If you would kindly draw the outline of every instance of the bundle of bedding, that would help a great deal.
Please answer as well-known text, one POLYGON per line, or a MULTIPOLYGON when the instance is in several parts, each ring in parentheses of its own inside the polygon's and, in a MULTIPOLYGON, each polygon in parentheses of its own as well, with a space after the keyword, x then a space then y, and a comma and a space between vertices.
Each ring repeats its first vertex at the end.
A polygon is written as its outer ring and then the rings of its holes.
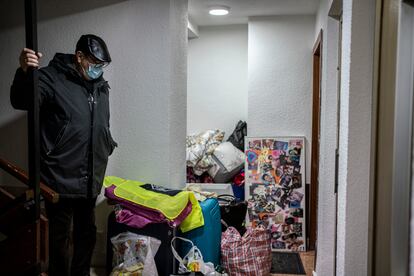
POLYGON ((209 130, 187 137, 187 183, 227 183, 232 182, 236 176, 241 174, 244 167, 245 155, 243 151, 244 137, 247 133, 247 127, 245 122, 240 121, 236 126, 235 130, 226 142, 223 142, 224 132, 220 130, 209 130))

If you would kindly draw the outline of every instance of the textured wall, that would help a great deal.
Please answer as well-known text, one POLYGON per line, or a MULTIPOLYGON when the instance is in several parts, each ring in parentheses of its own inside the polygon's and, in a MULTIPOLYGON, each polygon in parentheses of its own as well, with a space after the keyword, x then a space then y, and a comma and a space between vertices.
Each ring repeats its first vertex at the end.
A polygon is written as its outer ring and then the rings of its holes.
MULTIPOLYGON (((169 177, 171 171, 167 168, 184 165, 185 151, 184 145, 186 124, 185 120, 186 68, 186 28, 182 27, 186 19, 186 1, 177 1, 158 0, 149 2, 143 1, 104 1, 105 5, 80 11, 72 11, 62 2, 59 8, 45 0, 39 3, 40 22, 38 28, 39 49, 44 55, 42 66, 46 65, 56 52, 74 52, 75 43, 81 34, 94 33, 103 37, 107 43, 113 59, 112 63, 106 70, 104 75, 111 85, 111 126, 113 134, 119 145, 110 160, 109 173, 127 177, 136 178, 169 186, 180 186, 184 181, 185 166, 180 179, 171 184, 169 177), (183 156, 170 159, 170 125, 174 121, 174 134, 180 135, 183 156), (63 16, 51 16, 57 9, 63 16), (71 12, 63 12, 66 8, 71 12)), ((1 79, 0 123, 4 125, 23 116, 24 112, 14 111, 9 103, 9 87, 18 64, 17 58, 20 51, 24 46, 24 29, 21 21, 12 20, 8 22, 6 16, 22 18, 22 5, 9 1, 3 12, 8 11, 2 19, 0 29, 1 43, 1 60, 6 66, 1 66, 1 79)))
POLYGON ((412 124, 413 109, 412 109, 414 85, 413 81, 414 69, 414 54, 413 56, 414 42, 413 38, 414 30, 414 7, 406 3, 400 3, 398 9, 398 35, 396 55, 395 92, 394 131, 393 160, 394 164, 392 166, 393 170, 392 183, 386 183, 390 186, 392 191, 390 197, 392 200, 391 206, 392 210, 391 217, 391 234, 389 256, 391 267, 390 274, 395 275, 413 275, 413 246, 414 242, 412 225, 413 221, 412 209, 413 199, 412 195, 413 191, 413 164, 412 143, 413 139, 412 124))
MULTIPOLYGON (((56 52, 74 52, 76 42, 80 35, 86 33, 94 33, 103 37, 109 48, 113 61, 105 71, 104 76, 110 83, 111 127, 113 136, 119 145, 110 159, 107 174, 136 179, 166 186, 177 187, 183 186, 185 182, 186 91, 187 43, 186 23, 187 15, 187 0, 121 1, 112 0, 96 1, 58 1, 47 0, 38 2, 40 22, 38 28, 39 48, 44 54, 42 66, 46 65, 56 52)), ((23 112, 14 111, 9 103, 9 87, 18 64, 18 54, 24 46, 23 7, 19 1, 6 1, 1 3, 0 14, 0 59, 3 65, 0 69, 0 124, 1 134, 0 155, 24 166, 26 161, 25 140, 25 116, 23 112)), ((98 264, 104 261, 104 253, 106 221, 108 209, 105 203, 99 203, 97 211, 98 237, 96 259, 98 264)))
POLYGON ((371 133, 373 62, 374 29, 375 17, 375 1, 350 1, 343 2, 343 27, 342 50, 341 97, 340 115, 339 168, 338 211, 337 246, 337 275, 367 275, 368 271, 369 227, 369 217, 371 133))
MULTIPOLYGON (((404 68, 402 65, 406 65, 405 69, 406 68, 414 63, 414 50, 413 52, 414 44, 414 8, 405 4, 402 4, 400 12, 400 28, 399 32, 407 34, 411 31, 411 35, 400 36, 399 39, 405 41, 405 43, 400 45, 405 51, 399 49, 399 62, 401 67, 404 68), (401 59, 406 59, 410 53, 412 58, 405 61, 400 60, 401 59), (405 63, 408 61, 412 62, 409 64, 405 63), (406 40, 411 40, 408 44, 406 40), (408 49, 404 47, 409 47, 408 49)), ((414 216, 411 214, 414 214, 414 177, 411 181, 411 205, 410 234, 410 245, 409 249, 410 254, 409 258, 409 271, 410 275, 414 275, 414 233, 414 216)), ((413 91, 412 75, 406 76, 411 73, 411 75, 414 70, 412 67, 411 70, 407 70, 405 75, 401 74, 401 75, 406 77, 405 79, 404 77, 405 85, 410 88, 405 91, 413 91)), ((414 175, 414 162, 411 162, 411 175, 414 175)), ((412 148, 412 156, 414 156, 414 148, 412 148)))
POLYGON ((199 29, 199 38, 190 40, 189 42, 188 61, 188 77, 187 118, 188 122, 187 129, 188 134, 195 134, 208 129, 220 129, 225 131, 227 137, 231 134, 238 120, 247 120, 247 48, 248 44, 247 37, 247 25, 232 25, 228 26, 203 27, 199 29))
POLYGON ((314 32, 315 16, 295 16, 254 17, 249 19, 248 72, 248 136, 305 136, 307 140, 306 149, 306 183, 310 183, 310 159, 312 104, 312 50, 314 39, 314 32))
POLYGON ((170 36, 170 78, 171 87, 169 91, 169 126, 170 131, 169 138, 169 166, 169 172, 168 181, 165 185, 177 188, 183 188, 186 181, 186 166, 185 143, 187 123, 187 60, 188 48, 187 33, 188 11, 188 0, 170 0, 170 31, 167 32, 170 36))
MULTIPOLYGON (((23 20, 23 6, 21 1, 8 1, 0 3, 0 60, 2 64, 0 67, 0 151, 0 157, 10 160, 27 170, 27 122, 25 113, 15 111, 10 104, 9 96, 11 83, 16 69, 18 65, 18 57, 19 51, 24 44, 24 29, 22 24, 23 20), (16 20, 16 24, 10 24, 10 20, 16 20)), ((0 171, 0 181, 5 185, 21 185, 3 172, 4 171, 0 171)))
POLYGON ((335 150, 337 146, 337 127, 338 73, 337 69, 338 63, 338 38, 339 22, 333 19, 328 17, 328 12, 331 1, 323 0, 320 4, 317 15, 315 30, 315 41, 322 28, 323 33, 322 58, 321 99, 321 118, 320 141, 319 188, 318 203, 317 259, 315 271, 320 275, 334 275, 335 267, 335 249, 336 227, 336 199, 334 191, 335 175, 335 150))

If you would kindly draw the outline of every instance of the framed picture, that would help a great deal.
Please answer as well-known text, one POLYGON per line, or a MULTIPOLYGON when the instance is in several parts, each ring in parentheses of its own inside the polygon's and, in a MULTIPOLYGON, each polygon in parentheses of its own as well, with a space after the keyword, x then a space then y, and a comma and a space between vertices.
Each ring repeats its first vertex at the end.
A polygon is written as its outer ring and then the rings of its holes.
POLYGON ((306 223, 305 172, 305 137, 246 137, 245 142, 245 151, 246 155, 245 170, 245 192, 248 203, 248 224, 254 227, 262 225, 271 230, 272 238, 272 251, 306 251, 306 223))

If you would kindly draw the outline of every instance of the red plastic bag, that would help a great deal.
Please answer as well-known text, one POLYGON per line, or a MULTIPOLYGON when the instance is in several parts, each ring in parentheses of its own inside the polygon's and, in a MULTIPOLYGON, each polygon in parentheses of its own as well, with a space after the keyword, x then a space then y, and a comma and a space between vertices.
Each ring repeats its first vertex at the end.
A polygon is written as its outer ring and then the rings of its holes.
POLYGON ((271 243, 271 238, 269 230, 259 227, 253 229, 249 227, 246 232, 242 237, 234 227, 229 227, 222 235, 221 249, 222 261, 222 265, 230 276, 266 276, 270 274, 272 260, 271 243))

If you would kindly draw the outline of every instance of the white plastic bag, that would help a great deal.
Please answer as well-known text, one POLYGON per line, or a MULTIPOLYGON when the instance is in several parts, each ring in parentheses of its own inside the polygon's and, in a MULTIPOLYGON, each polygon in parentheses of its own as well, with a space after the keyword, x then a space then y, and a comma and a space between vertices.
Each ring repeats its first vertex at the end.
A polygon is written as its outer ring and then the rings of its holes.
POLYGON ((171 242, 172 253, 179 263, 179 269, 177 273, 182 274, 190 272, 200 272, 206 275, 206 274, 215 273, 214 264, 210 262, 206 263, 203 261, 203 257, 201 251, 194 245, 192 241, 181 237, 174 237, 171 242), (174 248, 173 243, 175 239, 179 239, 183 241, 191 243, 191 248, 184 258, 181 258, 174 248))
POLYGON ((154 258, 155 254, 156 254, 161 243, 158 239, 129 232, 123 232, 111 239, 114 253, 113 262, 113 270, 110 276, 129 275, 158 276, 158 274, 154 258))

